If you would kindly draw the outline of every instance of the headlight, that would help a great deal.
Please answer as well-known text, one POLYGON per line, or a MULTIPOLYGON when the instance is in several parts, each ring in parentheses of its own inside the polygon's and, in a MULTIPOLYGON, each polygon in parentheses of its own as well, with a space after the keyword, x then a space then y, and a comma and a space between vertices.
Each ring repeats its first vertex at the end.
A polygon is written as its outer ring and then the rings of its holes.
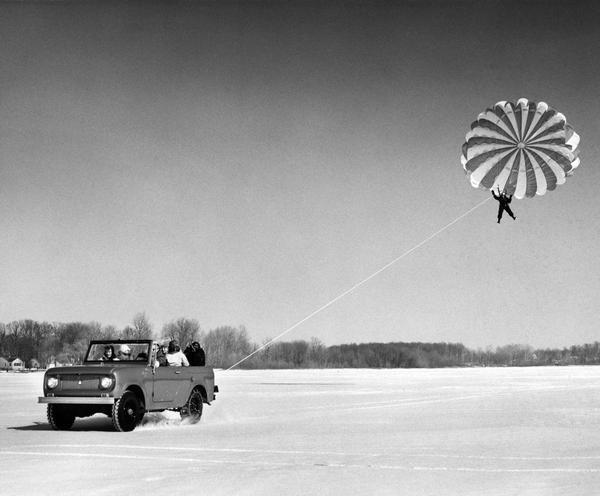
POLYGON ((104 377, 100 378, 99 387, 102 389, 109 389, 113 384, 113 379, 114 378, 106 376, 108 377, 104 377))
POLYGON ((59 383, 59 381, 57 377, 53 376, 49 376, 46 380, 46 384, 48 389, 53 389, 57 387, 59 383))

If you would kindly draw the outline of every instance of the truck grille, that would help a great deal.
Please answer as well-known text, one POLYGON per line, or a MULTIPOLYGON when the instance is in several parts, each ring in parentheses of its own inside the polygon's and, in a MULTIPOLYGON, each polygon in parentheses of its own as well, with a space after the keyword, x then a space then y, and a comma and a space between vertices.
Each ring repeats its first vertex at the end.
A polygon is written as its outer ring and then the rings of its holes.
POLYGON ((65 374, 60 376, 61 391, 69 391, 92 390, 97 391, 98 389, 99 380, 100 376, 96 375, 65 374))

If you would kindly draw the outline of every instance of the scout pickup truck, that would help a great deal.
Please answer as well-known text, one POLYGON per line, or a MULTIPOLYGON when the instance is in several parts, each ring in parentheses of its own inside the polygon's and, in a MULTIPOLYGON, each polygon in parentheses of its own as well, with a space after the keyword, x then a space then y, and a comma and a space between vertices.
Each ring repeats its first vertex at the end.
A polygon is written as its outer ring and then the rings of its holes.
POLYGON ((39 403, 47 404, 47 418, 54 430, 69 430, 77 417, 86 417, 99 413, 108 415, 117 431, 132 431, 141 421, 145 413, 169 410, 178 411, 182 418, 194 423, 200 420, 204 403, 209 404, 214 400, 218 388, 214 383, 214 373, 212 367, 198 366, 159 366, 155 359, 155 346, 151 340, 90 341, 83 365, 48 369, 44 375, 43 388, 44 395, 38 398, 39 403))

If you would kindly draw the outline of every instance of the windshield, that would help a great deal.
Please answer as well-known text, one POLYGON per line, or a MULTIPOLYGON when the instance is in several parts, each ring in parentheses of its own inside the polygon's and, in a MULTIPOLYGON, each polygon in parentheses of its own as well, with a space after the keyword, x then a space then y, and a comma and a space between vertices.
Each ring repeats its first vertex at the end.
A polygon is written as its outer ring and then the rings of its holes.
POLYGON ((109 362, 118 361, 124 362, 144 361, 147 363, 150 349, 150 343, 146 342, 136 342, 118 341, 108 342, 98 343, 91 343, 85 361, 92 361, 109 362))

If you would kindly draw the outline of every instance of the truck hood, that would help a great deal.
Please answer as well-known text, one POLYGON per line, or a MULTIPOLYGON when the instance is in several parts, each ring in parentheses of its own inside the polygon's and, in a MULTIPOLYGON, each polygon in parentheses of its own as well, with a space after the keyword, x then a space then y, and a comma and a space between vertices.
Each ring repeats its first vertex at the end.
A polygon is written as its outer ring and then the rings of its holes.
POLYGON ((68 374, 72 375, 83 374, 109 374, 118 369, 129 368, 145 368, 147 363, 124 363, 116 365, 113 361, 110 365, 106 364, 97 364, 89 365, 54 367, 46 370, 46 374, 68 374))

